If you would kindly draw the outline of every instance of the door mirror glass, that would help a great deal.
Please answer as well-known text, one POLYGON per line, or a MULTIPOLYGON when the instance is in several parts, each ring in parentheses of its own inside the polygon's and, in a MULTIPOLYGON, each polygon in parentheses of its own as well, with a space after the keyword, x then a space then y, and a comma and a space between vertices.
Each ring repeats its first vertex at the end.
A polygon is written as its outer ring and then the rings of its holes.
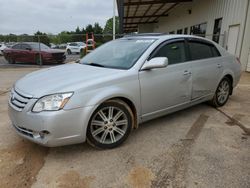
POLYGON ((168 58, 166 57, 156 57, 149 60, 150 61, 145 62, 141 69, 142 70, 149 70, 159 68, 163 68, 167 67, 168 63, 168 58))

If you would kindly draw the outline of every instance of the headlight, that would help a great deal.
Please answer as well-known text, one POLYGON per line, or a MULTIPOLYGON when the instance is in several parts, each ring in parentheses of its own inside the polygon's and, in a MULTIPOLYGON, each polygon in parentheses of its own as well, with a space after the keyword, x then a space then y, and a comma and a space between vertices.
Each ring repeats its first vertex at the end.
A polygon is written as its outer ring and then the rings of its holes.
POLYGON ((37 101, 33 107, 32 111, 34 112, 49 111, 56 111, 62 109, 68 101, 73 94, 73 92, 69 92, 71 93, 64 93, 56 94, 45 96, 41 98, 37 101))

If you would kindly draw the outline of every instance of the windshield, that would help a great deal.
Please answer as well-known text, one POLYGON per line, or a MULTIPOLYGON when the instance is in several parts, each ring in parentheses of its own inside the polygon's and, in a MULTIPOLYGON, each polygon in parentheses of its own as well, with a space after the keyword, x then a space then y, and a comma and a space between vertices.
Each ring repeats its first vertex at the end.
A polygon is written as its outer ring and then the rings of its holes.
MULTIPOLYGON (((30 44, 31 48, 35 50, 39 50, 39 43, 32 43, 34 44, 30 44)), ((48 46, 42 43, 40 43, 40 48, 43 49, 50 49, 48 46)))
POLYGON ((86 64, 96 66, 111 68, 124 69, 128 69, 132 67, 143 53, 155 40, 149 39, 119 39, 121 40, 117 40, 106 43, 84 57, 80 62, 82 64, 86 64))

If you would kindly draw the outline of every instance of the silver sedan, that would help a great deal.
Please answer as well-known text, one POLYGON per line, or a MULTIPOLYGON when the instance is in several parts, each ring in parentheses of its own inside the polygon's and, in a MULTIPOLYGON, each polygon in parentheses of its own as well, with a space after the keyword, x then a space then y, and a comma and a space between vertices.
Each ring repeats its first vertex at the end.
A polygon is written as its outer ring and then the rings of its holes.
POLYGON ((27 75, 14 84, 9 101, 9 115, 14 128, 20 136, 42 145, 49 146, 56 146, 79 143, 87 141, 92 145, 99 148, 112 148, 118 146, 126 140, 132 129, 137 128, 140 123, 189 107, 196 104, 208 101, 215 107, 223 106, 228 100, 240 78, 241 72, 241 66, 239 60, 214 42, 203 38, 183 35, 139 35, 135 36, 128 36, 105 44, 81 59, 79 63, 63 65, 57 67, 41 70, 27 75))

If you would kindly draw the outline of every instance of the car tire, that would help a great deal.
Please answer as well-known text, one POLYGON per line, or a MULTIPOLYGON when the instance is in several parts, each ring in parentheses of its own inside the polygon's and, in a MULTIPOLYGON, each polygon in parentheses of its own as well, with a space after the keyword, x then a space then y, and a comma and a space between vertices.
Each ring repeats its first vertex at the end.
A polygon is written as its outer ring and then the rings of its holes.
POLYGON ((215 107, 219 107, 224 106, 227 102, 229 98, 232 88, 232 84, 230 79, 226 77, 224 77, 220 82, 215 93, 213 99, 209 102, 215 107))
POLYGON ((109 100, 100 105, 94 112, 91 117, 88 125, 87 132, 87 142, 91 145, 98 148, 103 149, 109 149, 117 147, 125 141, 129 135, 132 129, 133 121, 133 114, 129 106, 124 102, 120 100, 109 100))
POLYGON ((73 54, 72 53, 70 49, 67 49, 67 54, 69 55, 73 54))
POLYGON ((9 64, 15 64, 16 63, 14 59, 10 57, 8 57, 8 60, 9 64))

